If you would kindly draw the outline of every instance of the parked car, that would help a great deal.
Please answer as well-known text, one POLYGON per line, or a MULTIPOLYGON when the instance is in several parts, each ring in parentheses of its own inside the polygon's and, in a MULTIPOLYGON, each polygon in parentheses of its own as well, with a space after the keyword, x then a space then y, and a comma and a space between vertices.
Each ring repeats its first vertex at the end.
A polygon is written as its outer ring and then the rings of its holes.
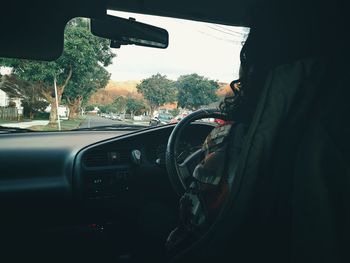
POLYGON ((172 119, 171 119, 170 123, 176 123, 180 121, 186 116, 189 114, 182 113, 184 114, 180 114, 175 117, 172 119))
POLYGON ((122 120, 120 116, 118 115, 110 115, 110 117, 112 120, 116 120, 121 121, 122 120))
POLYGON ((157 116, 152 118, 149 123, 150 126, 155 126, 164 124, 168 124, 172 122, 171 121, 173 117, 171 114, 170 114, 162 113, 164 114, 160 114, 157 116))

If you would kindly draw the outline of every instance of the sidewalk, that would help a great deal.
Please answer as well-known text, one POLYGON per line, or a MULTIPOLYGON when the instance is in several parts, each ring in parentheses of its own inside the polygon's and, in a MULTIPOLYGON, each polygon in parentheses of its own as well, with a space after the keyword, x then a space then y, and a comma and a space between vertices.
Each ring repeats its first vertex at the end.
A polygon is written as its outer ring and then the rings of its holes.
POLYGON ((0 125, 6 127, 21 128, 28 128, 32 126, 42 125, 46 125, 50 122, 47 120, 38 120, 34 121, 23 122, 13 123, 6 123, 0 125))

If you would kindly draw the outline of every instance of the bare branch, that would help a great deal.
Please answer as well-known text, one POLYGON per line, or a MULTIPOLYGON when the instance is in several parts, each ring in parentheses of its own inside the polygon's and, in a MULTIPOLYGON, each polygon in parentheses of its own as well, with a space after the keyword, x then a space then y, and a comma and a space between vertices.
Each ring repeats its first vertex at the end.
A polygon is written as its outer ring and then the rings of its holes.
POLYGON ((72 76, 72 66, 70 66, 69 69, 68 75, 63 85, 61 86, 62 92, 63 94, 64 89, 68 83, 72 76))

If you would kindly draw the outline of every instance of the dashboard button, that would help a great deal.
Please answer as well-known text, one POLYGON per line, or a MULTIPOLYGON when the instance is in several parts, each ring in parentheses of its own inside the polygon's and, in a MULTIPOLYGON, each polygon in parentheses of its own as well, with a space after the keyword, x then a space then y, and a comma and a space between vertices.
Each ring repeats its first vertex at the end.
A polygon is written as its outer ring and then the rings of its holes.
POLYGON ((90 176, 88 180, 89 180, 89 185, 92 186, 101 186, 110 184, 110 175, 96 175, 94 176, 90 176))
POLYGON ((92 188, 88 190, 88 195, 90 199, 98 199, 102 197, 103 193, 102 189, 100 188, 92 188))

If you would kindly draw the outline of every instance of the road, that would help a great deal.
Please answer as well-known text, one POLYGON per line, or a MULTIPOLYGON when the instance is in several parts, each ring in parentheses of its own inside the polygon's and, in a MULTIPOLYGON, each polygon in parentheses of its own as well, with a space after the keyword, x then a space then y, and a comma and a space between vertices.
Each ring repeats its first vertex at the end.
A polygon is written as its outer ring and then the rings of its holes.
POLYGON ((116 120, 112 120, 105 118, 103 118, 99 116, 87 116, 86 120, 80 125, 80 128, 91 128, 101 126, 111 125, 126 124, 133 124, 148 125, 148 123, 144 123, 136 122, 136 123, 121 121, 116 120))
MULTIPOLYGON (((148 126, 148 122, 143 122, 135 121, 137 122, 127 121, 129 122, 122 121, 112 120, 105 118, 104 118, 97 116, 87 116, 87 117, 84 121, 80 126, 79 128, 91 128, 101 126, 115 125, 122 124, 135 124, 144 125, 148 126)), ((32 126, 43 125, 47 125, 49 121, 32 121, 28 122, 10 123, 8 123, 1 124, 1 126, 10 127, 25 128, 29 128, 32 126)))

